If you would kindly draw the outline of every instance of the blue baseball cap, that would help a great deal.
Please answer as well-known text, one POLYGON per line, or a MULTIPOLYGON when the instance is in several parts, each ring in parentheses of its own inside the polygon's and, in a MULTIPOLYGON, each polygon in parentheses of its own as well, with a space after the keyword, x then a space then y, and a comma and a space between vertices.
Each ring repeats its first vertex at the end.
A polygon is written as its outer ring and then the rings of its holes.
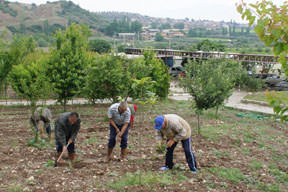
POLYGON ((165 119, 164 120, 164 116, 157 116, 155 119, 155 129, 160 130, 161 129, 165 119))

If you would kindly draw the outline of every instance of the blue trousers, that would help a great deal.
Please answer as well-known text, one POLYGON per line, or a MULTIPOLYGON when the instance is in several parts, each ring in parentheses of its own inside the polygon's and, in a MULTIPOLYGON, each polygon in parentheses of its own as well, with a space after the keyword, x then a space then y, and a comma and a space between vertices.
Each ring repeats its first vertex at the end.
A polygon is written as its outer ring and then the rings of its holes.
MULTIPOLYGON (((196 171, 197 167, 196 160, 194 154, 191 149, 191 137, 189 138, 181 141, 182 145, 184 149, 186 160, 188 164, 191 171, 196 171)), ((165 165, 170 169, 172 169, 174 165, 173 160, 173 154, 174 150, 178 143, 176 141, 172 146, 167 148, 166 157, 166 161, 165 165)))
MULTIPOLYGON (((114 148, 116 144, 116 138, 117 134, 115 129, 110 123, 110 136, 108 144, 109 149, 110 148, 114 148)), ((123 149, 127 148, 128 144, 128 134, 130 126, 130 124, 128 124, 128 126, 124 134, 122 135, 121 140, 120 148, 124 148, 123 149)), ((123 127, 123 125, 116 125, 119 129, 121 131, 123 127)))

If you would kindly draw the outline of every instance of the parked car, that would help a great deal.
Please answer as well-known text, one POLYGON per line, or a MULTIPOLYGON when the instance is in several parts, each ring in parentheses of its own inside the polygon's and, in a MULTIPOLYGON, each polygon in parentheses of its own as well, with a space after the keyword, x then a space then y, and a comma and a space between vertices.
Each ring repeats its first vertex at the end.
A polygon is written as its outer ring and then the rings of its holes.
POLYGON ((184 72, 182 68, 183 67, 171 67, 169 71, 169 74, 174 77, 178 76, 179 75, 184 72))
POLYGON ((282 81, 277 83, 276 83, 274 87, 273 88, 274 90, 279 91, 288 91, 288 82, 286 81, 282 81))
POLYGON ((275 87, 276 84, 282 81, 284 81, 284 79, 280 78, 281 77, 277 75, 273 75, 271 76, 266 78, 265 80, 265 84, 269 87, 275 87))

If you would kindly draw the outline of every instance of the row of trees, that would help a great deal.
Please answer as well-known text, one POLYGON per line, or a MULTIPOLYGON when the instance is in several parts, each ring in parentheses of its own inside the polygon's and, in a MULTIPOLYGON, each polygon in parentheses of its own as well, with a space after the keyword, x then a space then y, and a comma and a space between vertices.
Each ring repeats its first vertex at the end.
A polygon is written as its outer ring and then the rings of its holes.
POLYGON ((29 38, 16 38, 12 44, 9 50, 2 51, 0 62, 1 72, 1 82, 6 82, 10 84, 17 94, 30 101, 32 106, 35 107, 36 103, 39 99, 45 99, 53 96, 63 105, 65 111, 67 102, 75 96, 82 96, 94 103, 98 100, 107 99, 116 100, 120 96, 123 98, 131 97, 135 99, 141 94, 134 85, 135 80, 147 79, 149 86, 145 87, 145 92, 155 93, 158 97, 167 97, 169 88, 169 75, 168 70, 164 63, 155 57, 154 53, 150 52, 145 53, 145 57, 132 60, 112 54, 106 54, 100 55, 97 53, 89 52, 88 39, 89 31, 87 27, 73 24, 64 31, 60 30, 55 34, 55 46, 47 53, 35 49, 33 39, 29 38), (6 70, 4 74, 2 68, 6 70), (21 45, 20 47, 15 45, 21 45), (14 56, 10 58, 10 55, 14 56))
POLYGON ((141 23, 138 21, 132 21, 128 18, 126 17, 121 20, 117 21, 119 20, 114 19, 114 21, 108 25, 108 26, 101 30, 105 33, 105 35, 111 36, 115 35, 119 33, 138 33, 142 31, 142 23, 141 23))
MULTIPOLYGON (((154 29, 161 29, 159 30, 167 29, 171 29, 172 27, 170 23, 169 22, 165 23, 152 22, 151 24, 151 28, 154 29)), ((185 23, 183 22, 178 22, 180 23, 176 23, 172 26, 176 29, 184 29, 185 27, 185 23)))

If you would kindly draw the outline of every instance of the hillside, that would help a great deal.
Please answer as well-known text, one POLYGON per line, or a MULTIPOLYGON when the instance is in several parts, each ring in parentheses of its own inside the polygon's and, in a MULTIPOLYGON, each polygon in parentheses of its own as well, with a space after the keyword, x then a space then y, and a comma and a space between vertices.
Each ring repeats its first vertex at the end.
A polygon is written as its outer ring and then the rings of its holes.
POLYGON ((157 24, 169 23, 172 25, 176 23, 183 22, 187 28, 195 27, 214 28, 226 25, 224 22, 218 22, 203 20, 176 19, 166 18, 157 18, 141 15, 136 13, 114 12, 90 12, 82 8, 70 1, 64 1, 50 2, 37 6, 34 4, 29 4, 17 3, 1 0, 0 1, 0 32, 8 28, 11 33, 41 33, 39 32, 49 33, 54 31, 58 28, 63 28, 72 22, 80 23, 89 25, 92 30, 96 31, 106 26, 115 19, 121 19, 125 17, 141 22, 145 26, 149 25, 152 23, 159 23, 157 24))
POLYGON ((65 28, 69 23, 74 22, 81 23, 89 25, 92 29, 96 29, 103 24, 104 20, 101 20, 99 15, 90 12, 83 9, 71 2, 62 1, 56 2, 52 2, 38 6, 31 4, 13 3, 5 1, 1 1, 0 6, 0 27, 1 25, 0 31, 4 31, 6 27, 11 33, 41 33, 39 32, 49 33, 54 31, 58 28, 65 28))
MULTIPOLYGON (((135 13, 119 12, 91 12, 84 9, 70 1, 61 0, 56 2, 49 2, 40 5, 19 3, 0 0, 0 39, 4 33, 5 39, 12 39, 14 34, 19 34, 32 35, 40 47, 46 47, 50 45, 52 41, 51 35, 58 29, 64 29, 73 22, 89 25, 93 33, 97 38, 102 37, 111 40, 113 36, 118 35, 118 33, 140 33, 142 40, 153 41, 157 32, 161 32, 161 35, 166 38, 183 37, 180 45, 175 46, 172 44, 172 48, 185 49, 189 48, 191 42, 189 38, 194 38, 193 41, 198 38, 206 38, 235 40, 236 45, 237 38, 241 43, 242 47, 247 47, 246 43, 242 46, 242 41, 252 42, 253 46, 259 42, 255 33, 251 32, 247 25, 240 24, 233 22, 220 22, 205 20, 182 19, 162 18, 156 18, 135 13)), ((141 46, 151 46, 157 48, 165 48, 169 46, 161 42, 157 42, 157 46, 150 43, 149 45, 138 45, 141 46)), ((229 47, 240 47, 230 43, 229 47)))

